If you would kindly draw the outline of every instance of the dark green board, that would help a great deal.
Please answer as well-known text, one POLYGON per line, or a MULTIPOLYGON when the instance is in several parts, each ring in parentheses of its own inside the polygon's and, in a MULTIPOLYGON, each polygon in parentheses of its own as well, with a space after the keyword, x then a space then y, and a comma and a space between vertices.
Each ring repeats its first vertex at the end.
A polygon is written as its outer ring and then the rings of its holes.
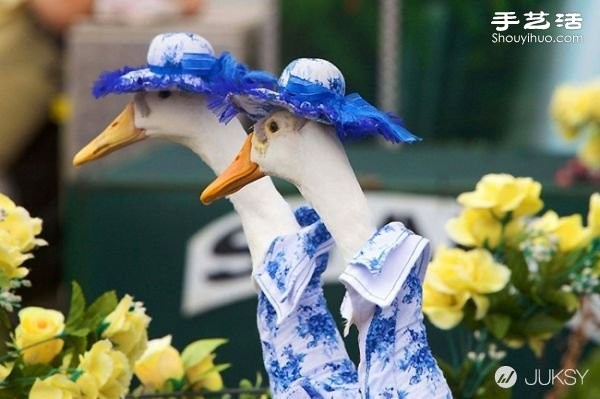
MULTIPOLYGON (((262 369, 259 342, 255 326, 256 300, 246 300, 187 320, 180 315, 183 265, 187 240, 204 224, 231 210, 229 203, 223 200, 207 208, 199 202, 199 194, 212 177, 211 172, 194 154, 183 148, 165 145, 129 162, 100 171, 92 164, 85 167, 84 174, 66 189, 65 225, 66 241, 65 280, 78 279, 90 298, 110 289, 116 289, 120 295, 128 292, 145 303, 153 319, 150 331, 153 338, 172 333, 179 349, 192 340, 209 337, 228 337, 231 343, 219 349, 219 361, 233 363, 233 368, 224 374, 230 386, 243 377, 253 378, 256 371, 262 369)), ((489 172, 506 172, 522 176, 531 176, 543 182, 545 203, 560 213, 587 212, 587 202, 593 187, 559 188, 551 183, 554 172, 566 159, 531 153, 521 153, 498 150, 446 148, 428 148, 421 145, 404 148, 397 152, 374 146, 350 146, 350 158, 365 186, 373 189, 428 194, 454 195, 471 189, 482 175, 489 172)), ((505 362, 525 372, 533 368, 534 360, 526 351, 520 351, 519 360, 509 359, 505 362)), ((336 315, 343 293, 341 286, 336 285, 327 288, 330 307, 336 315)), ((443 335, 430 328, 430 338, 435 351, 444 354, 448 343, 443 335)), ((287 194, 297 193, 290 185, 278 182, 281 191, 287 194)), ((543 360, 545 367, 558 361, 554 352, 543 360)), ((348 346, 356 359, 355 337, 351 335, 348 346)))

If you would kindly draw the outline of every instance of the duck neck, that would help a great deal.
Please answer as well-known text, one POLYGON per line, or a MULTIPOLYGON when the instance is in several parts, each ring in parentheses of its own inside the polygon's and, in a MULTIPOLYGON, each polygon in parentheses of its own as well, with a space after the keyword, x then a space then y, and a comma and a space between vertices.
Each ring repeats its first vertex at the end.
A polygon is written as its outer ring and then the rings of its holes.
POLYGON ((348 263, 371 237, 376 232, 376 226, 365 195, 360 186, 342 145, 332 131, 335 149, 329 147, 327 151, 319 150, 315 147, 311 154, 324 154, 320 159, 314 159, 315 162, 306 163, 302 180, 294 182, 304 197, 317 211, 342 253, 344 260, 348 263))
MULTIPOLYGON (((235 194, 228 197, 240 217, 254 267, 261 263, 267 250, 275 237, 297 231, 299 227, 288 204, 275 188, 270 178, 264 178, 247 186, 235 194)), ((191 149, 218 175, 225 169, 236 155, 244 142, 246 135, 241 125, 237 119, 232 120, 228 125, 220 124, 213 115, 210 123, 206 123, 207 118, 199 125, 207 134, 201 134, 187 135, 177 140, 191 149)))

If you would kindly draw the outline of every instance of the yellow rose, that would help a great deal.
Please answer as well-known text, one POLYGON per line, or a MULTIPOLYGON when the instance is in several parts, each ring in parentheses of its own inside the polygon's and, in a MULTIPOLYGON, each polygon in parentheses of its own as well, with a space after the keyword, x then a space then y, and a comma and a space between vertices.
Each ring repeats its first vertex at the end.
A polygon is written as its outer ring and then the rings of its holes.
POLYGON ((151 319, 146 314, 141 302, 133 302, 133 298, 126 294, 112 313, 108 315, 104 321, 108 326, 102 333, 102 338, 108 338, 115 345, 116 349, 124 353, 132 363, 139 358, 146 348, 147 342, 147 329, 151 319))
POLYGON ((9 363, 7 364, 0 364, 0 382, 3 382, 11 373, 14 366, 14 363, 9 363))
POLYGON ((22 309, 19 313, 19 317, 20 323, 15 331, 15 341, 17 348, 21 349, 24 362, 28 364, 34 364, 39 363, 46 364, 51 362, 54 358, 62 349, 64 344, 63 340, 58 338, 52 339, 61 335, 64 329, 64 316, 58 311, 46 309, 38 307, 29 307, 22 309))
POLYGON ((589 169, 593 171, 600 171, 600 130, 594 130, 590 135, 584 143, 578 150, 578 157, 585 166, 589 169))
POLYGON ((24 208, 16 206, 7 196, 0 194, 0 241, 9 246, 16 249, 21 252, 27 252, 37 246, 40 246, 48 244, 43 240, 35 237, 41 233, 42 227, 42 221, 38 218, 32 218, 24 208))
POLYGON ((459 244, 466 246, 482 246, 486 241, 489 246, 493 248, 497 246, 500 240, 502 229, 502 225, 494 215, 487 209, 474 209, 468 208, 463 210, 459 217, 451 219, 446 223, 446 230, 452 239, 459 244))
POLYGON ((128 393, 133 374, 128 358, 124 354, 119 351, 112 351, 110 355, 113 363, 113 367, 112 372, 107 382, 100 390, 100 397, 103 399, 118 399, 123 397, 128 393))
POLYGON ((113 345, 107 340, 103 340, 94 344, 88 352, 80 356, 80 363, 79 368, 93 377, 98 387, 102 387, 108 380, 112 373, 113 363, 110 354, 113 345))
POLYGON ((29 399, 80 399, 81 397, 79 390, 75 382, 71 381, 67 376, 60 374, 56 374, 43 380, 36 379, 29 393, 29 399))
POLYGON ((584 227, 581 215, 577 214, 560 218, 554 211, 547 211, 543 216, 532 221, 531 225, 531 229, 552 235, 556 239, 560 251, 567 252, 584 247, 588 244, 591 236, 590 231, 584 227))
POLYGON ((29 254, 23 254, 16 249, 4 244, 0 242, 0 271, 9 279, 23 278, 27 276, 30 271, 26 268, 21 266, 24 262, 26 260, 33 256, 29 254))
POLYGON ((194 386, 194 389, 207 389, 213 391, 221 390, 223 387, 223 381, 220 372, 228 367, 228 365, 223 365, 215 366, 214 361, 216 356, 213 352, 220 346, 228 341, 224 339, 203 339, 190 344, 185 348, 181 356, 183 361, 188 381, 194 386))
MULTIPOLYGON (((457 243, 469 247, 483 247, 485 243, 491 248, 497 247, 502 236, 502 224, 489 209, 481 209, 465 208, 457 218, 450 219, 446 225, 446 230, 451 238, 457 243)), ((514 237, 521 227, 520 221, 516 219, 508 223, 504 230, 504 234, 506 238, 514 237)))
POLYGON ((179 353, 175 348, 171 346, 171 336, 169 335, 159 339, 155 339, 148 342, 148 346, 146 350, 139 360, 134 364, 134 372, 145 387, 154 390, 160 390, 170 379, 178 381, 182 379, 184 375, 184 365, 179 353))
POLYGON ((80 357, 80 363, 79 368, 85 373, 82 375, 92 377, 98 393, 99 397, 103 399, 118 399, 124 396, 128 391, 132 376, 132 374, 127 357, 122 353, 113 349, 111 342, 107 340, 102 340, 94 344, 90 350, 80 357))
POLYGON ((594 193, 590 198, 587 225, 590 230, 592 235, 596 237, 600 235, 600 193, 594 193))
POLYGON ((433 260, 429 265, 425 280, 430 296, 428 300, 428 312, 431 313, 431 306, 438 307, 443 304, 447 308, 451 309, 463 306, 468 299, 472 299, 476 307, 475 318, 480 319, 484 317, 489 306, 489 301, 485 294, 497 292, 504 288, 510 279, 510 270, 505 266, 496 262, 491 254, 486 249, 475 249, 468 251, 455 248, 450 249, 442 247, 437 251, 433 260))
POLYGON ((469 297, 468 293, 464 292, 456 295, 441 292, 433 288, 426 280, 423 286, 423 305, 422 307, 423 313, 427 315, 432 324, 439 328, 444 330, 451 329, 459 324, 463 317, 463 308, 469 297))
POLYGON ((195 389, 206 389, 212 391, 217 391, 223 389, 223 380, 219 372, 209 372, 210 370, 215 368, 214 360, 217 355, 211 354, 194 366, 187 369, 186 372, 188 379, 195 389))
POLYGON ((554 93, 551 103, 551 114, 559 126, 561 131, 566 139, 573 139, 579 132, 582 127, 588 123, 592 114, 594 106, 594 97, 592 92, 578 87, 565 85, 557 88, 554 93))
POLYGON ((95 378, 91 374, 84 373, 78 377, 75 383, 80 394, 81 399, 99 399, 99 393, 95 378))
POLYGON ((475 191, 460 194, 457 202, 466 207, 480 209, 490 209, 499 219, 509 212, 513 212, 513 216, 518 216, 531 215, 536 213, 543 207, 543 203, 540 198, 541 188, 541 184, 530 178, 516 178, 507 174, 487 174, 477 183, 475 191))

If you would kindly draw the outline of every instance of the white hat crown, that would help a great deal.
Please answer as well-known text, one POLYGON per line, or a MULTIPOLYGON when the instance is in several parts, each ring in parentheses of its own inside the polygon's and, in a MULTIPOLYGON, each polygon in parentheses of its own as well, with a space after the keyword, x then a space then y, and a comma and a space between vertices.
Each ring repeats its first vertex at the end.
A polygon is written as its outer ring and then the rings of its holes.
POLYGON ((211 44, 201 36, 194 33, 163 33, 156 36, 152 41, 149 47, 147 58, 148 65, 157 67, 180 66, 185 54, 197 54, 214 56, 215 52, 211 44))
POLYGON ((285 68, 280 77, 279 82, 279 86, 286 87, 291 77, 293 76, 323 87, 342 96, 345 94, 345 80, 343 75, 339 69, 333 64, 327 60, 315 58, 301 58, 292 62, 285 68))

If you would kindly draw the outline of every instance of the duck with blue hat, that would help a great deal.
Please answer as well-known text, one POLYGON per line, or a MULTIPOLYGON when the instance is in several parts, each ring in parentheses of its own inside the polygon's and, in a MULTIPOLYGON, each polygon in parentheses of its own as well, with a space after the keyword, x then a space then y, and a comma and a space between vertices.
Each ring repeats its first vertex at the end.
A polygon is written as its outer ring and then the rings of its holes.
MULTIPOLYGON (((328 263, 328 252, 332 245, 331 237, 312 209, 303 206, 294 213, 276 190, 270 178, 263 178, 228 197, 240 217, 247 240, 254 270, 269 270, 266 274, 254 275, 254 281, 259 285, 257 320, 264 361, 272 391, 279 398, 359 398, 357 368, 349 358, 342 339, 323 296, 321 276, 328 263)), ((245 141, 246 133, 237 119, 226 125, 221 124, 209 108, 210 104, 222 105, 228 92, 251 88, 276 88, 276 79, 268 74, 251 70, 226 53, 216 58, 211 45, 202 37, 189 33, 160 34, 152 40, 148 53, 148 65, 137 68, 126 68, 102 74, 94 86, 93 93, 98 97, 113 93, 120 94, 133 93, 134 97, 121 114, 106 129, 75 156, 74 163, 78 165, 100 158, 126 145, 149 138, 162 138, 190 147, 217 175, 223 171, 245 141)))
POLYGON ((229 167, 203 192, 202 199, 208 203, 233 192, 263 175, 277 176, 293 183, 308 202, 315 209, 340 250, 347 265, 339 280, 347 287, 341 311, 348 324, 358 326, 360 362, 358 369, 361 397, 451 398, 450 390, 430 350, 422 313, 422 285, 430 254, 429 241, 409 230, 401 222, 392 222, 380 228, 376 224, 368 203, 344 150, 344 141, 371 136, 382 137, 389 141, 411 143, 420 140, 404 127, 398 117, 378 110, 357 94, 345 95, 345 78, 336 66, 323 59, 298 59, 290 64, 281 75, 276 88, 253 88, 231 93, 228 97, 228 104, 220 108, 222 121, 227 121, 237 112, 244 112, 256 120, 254 129, 229 167))

